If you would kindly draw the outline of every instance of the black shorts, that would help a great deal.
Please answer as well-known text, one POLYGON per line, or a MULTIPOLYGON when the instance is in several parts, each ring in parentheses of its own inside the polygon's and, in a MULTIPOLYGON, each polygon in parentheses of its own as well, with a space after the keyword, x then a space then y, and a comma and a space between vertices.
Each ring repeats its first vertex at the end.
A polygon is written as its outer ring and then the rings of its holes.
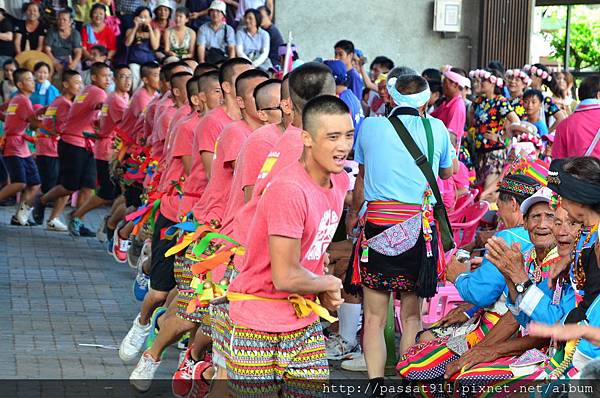
POLYGON ((3 158, 0 154, 0 186, 8 182, 8 175, 3 160, 3 158))
POLYGON ((113 179, 110 174, 109 166, 109 162, 104 160, 100 160, 96 159, 96 167, 97 173, 98 187, 96 191, 96 196, 102 199, 107 200, 113 200, 120 195, 120 189, 113 179))
POLYGON ((24 158, 13 156, 5 156, 3 161, 10 178, 10 183, 24 183, 28 186, 33 186, 41 184, 38 168, 32 156, 24 158))
POLYGON ((124 186, 124 195, 126 202, 127 207, 132 207, 138 208, 142 206, 142 202, 141 197, 143 193, 143 185, 139 183, 135 182, 130 185, 124 186))
POLYGON ((59 182, 65 188, 70 191, 76 191, 82 188, 96 189, 96 165, 93 153, 84 148, 72 145, 61 140, 58 142, 59 164, 59 182))
POLYGON ((55 186, 59 184, 59 159, 56 157, 42 156, 38 155, 36 158, 36 162, 41 180, 41 187, 42 193, 46 193, 55 186))
POLYGON ((177 239, 167 240, 161 238, 161 230, 170 227, 176 223, 171 221, 159 213, 155 226, 152 238, 151 255, 150 287, 154 290, 164 292, 168 292, 176 286, 174 274, 174 255, 165 258, 165 253, 176 244, 177 239))

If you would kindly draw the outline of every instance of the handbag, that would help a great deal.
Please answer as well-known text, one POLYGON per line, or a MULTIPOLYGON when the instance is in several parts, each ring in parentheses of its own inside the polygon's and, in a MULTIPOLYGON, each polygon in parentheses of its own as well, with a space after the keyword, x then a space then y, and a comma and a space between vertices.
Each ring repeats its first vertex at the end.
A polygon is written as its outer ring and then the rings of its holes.
POLYGON ((421 230, 422 217, 420 213, 405 221, 397 224, 370 238, 366 242, 368 247, 386 256, 397 256, 413 248, 418 240, 421 230))
MULTIPOLYGON (((228 55, 227 51, 223 51, 219 48, 215 47, 210 47, 212 48, 207 49, 205 53, 205 62, 210 63, 217 65, 223 62, 228 59, 228 55)), ((224 37, 225 47, 227 50, 227 39, 228 35, 227 24, 223 25, 224 33, 224 37)))
POLYGON ((434 216, 439 232, 439 238, 442 242, 443 249, 446 253, 455 247, 451 226, 446 209, 443 203, 439 188, 430 163, 433 158, 433 136, 429 119, 421 118, 423 124, 426 132, 428 148, 429 159, 423 154, 402 122, 398 117, 390 116, 388 119, 406 148, 425 177, 429 185, 436 200, 436 204, 433 206, 434 216))

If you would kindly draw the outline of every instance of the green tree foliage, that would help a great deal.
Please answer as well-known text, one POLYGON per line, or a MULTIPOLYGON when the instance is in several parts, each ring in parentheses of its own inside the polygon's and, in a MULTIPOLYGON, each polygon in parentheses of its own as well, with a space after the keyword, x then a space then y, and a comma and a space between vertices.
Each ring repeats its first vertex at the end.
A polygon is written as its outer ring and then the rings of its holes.
MULTIPOLYGON (((592 22, 594 23, 586 22, 571 23, 570 52, 570 63, 569 67, 579 71, 585 69, 600 70, 600 22, 592 22)), ((564 60, 566 48, 565 41, 565 29, 560 29, 546 33, 554 50, 553 57, 557 60, 563 62, 564 60)))

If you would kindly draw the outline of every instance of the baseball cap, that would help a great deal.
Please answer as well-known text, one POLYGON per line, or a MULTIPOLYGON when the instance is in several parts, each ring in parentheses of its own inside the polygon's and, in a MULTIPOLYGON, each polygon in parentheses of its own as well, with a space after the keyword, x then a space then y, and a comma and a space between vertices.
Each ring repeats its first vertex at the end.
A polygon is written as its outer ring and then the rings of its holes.
POLYGON ((542 187, 541 189, 537 191, 534 195, 524 200, 520 206, 522 214, 525 215, 532 206, 538 203, 544 202, 549 204, 551 202, 553 193, 552 190, 546 187, 542 187))
POLYGON ((221 12, 225 15, 226 13, 226 3, 220 0, 214 0, 211 4, 209 8, 209 10, 217 10, 221 12))
POLYGON ((334 77, 336 85, 344 85, 347 80, 347 73, 346 68, 343 62, 339 60, 327 60, 323 63, 329 67, 334 77))

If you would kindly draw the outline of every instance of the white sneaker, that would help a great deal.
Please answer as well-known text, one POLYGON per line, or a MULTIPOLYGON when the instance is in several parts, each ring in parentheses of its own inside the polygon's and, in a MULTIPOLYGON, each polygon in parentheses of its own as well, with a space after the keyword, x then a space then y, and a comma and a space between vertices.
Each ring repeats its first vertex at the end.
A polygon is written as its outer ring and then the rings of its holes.
POLYGON ((136 265, 138 273, 139 272, 143 272, 144 270, 143 269, 145 264, 150 261, 151 255, 151 240, 147 239, 149 240, 144 241, 144 243, 139 257, 136 265))
POLYGON ((139 324, 140 314, 138 314, 135 319, 131 328, 121 343, 119 350, 119 357, 125 362, 129 362, 135 359, 141 351, 145 341, 151 330, 151 322, 147 325, 143 326, 139 324))
POLYGON ((54 218, 52 219, 47 221, 47 229, 53 231, 64 232, 68 231, 68 227, 58 218, 54 218))
POLYGON ((339 335, 335 334, 326 341, 326 354, 328 360, 337 360, 348 359, 352 357, 352 354, 357 352, 359 348, 358 342, 352 346, 339 335))
POLYGON ((137 390, 141 392, 145 392, 149 390, 153 379, 156 372, 161 362, 162 361, 155 361, 151 356, 146 353, 144 353, 141 357, 136 367, 132 372, 130 376, 130 382, 137 390))
POLYGON ((19 208, 16 214, 16 218, 19 224, 23 226, 25 226, 29 225, 29 217, 32 210, 32 207, 31 207, 25 203, 22 203, 19 208))
POLYGON ((365 355, 361 353, 357 355, 352 359, 341 362, 341 368, 345 370, 359 372, 366 372, 367 370, 366 362, 364 356, 365 355))
POLYGON ((109 216, 107 216, 103 218, 101 223, 96 233, 96 237, 101 243, 105 243, 108 239, 106 231, 106 225, 108 217, 109 216))

